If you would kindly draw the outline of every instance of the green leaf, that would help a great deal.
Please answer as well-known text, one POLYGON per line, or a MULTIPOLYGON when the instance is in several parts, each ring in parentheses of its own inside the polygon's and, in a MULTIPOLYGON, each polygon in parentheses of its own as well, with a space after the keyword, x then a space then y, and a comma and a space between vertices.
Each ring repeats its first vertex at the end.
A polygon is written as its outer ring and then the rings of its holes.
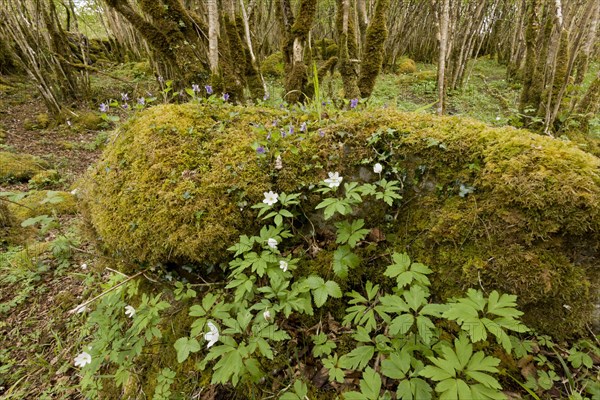
POLYGON ((374 346, 360 346, 353 350, 349 353, 340 357, 339 366, 345 369, 359 370, 363 370, 369 362, 373 356, 375 351, 374 346))
POLYGON ((389 330, 390 334, 394 336, 399 335, 403 335, 411 329, 414 323, 414 315, 406 313, 408 314, 403 314, 393 319, 389 326, 389 330))
POLYGON ((410 356, 407 351, 402 351, 399 353, 391 353, 389 358, 382 361, 381 366, 381 370, 382 374, 390 378, 399 380, 405 378, 406 375, 410 368, 410 356))
POLYGON ((341 298, 342 296, 342 292, 339 286, 336 282, 332 281, 328 281, 325 283, 326 289, 327 287, 327 292, 331 297, 336 298, 341 298))
POLYGON ((347 278, 349 269, 357 267, 360 263, 360 258, 356 254, 352 252, 351 248, 347 245, 343 245, 338 248, 334 253, 333 264, 333 269, 336 276, 343 279, 347 278))
POLYGON ((194 353, 199 351, 201 347, 198 341, 194 338, 182 337, 177 340, 174 344, 174 346, 177 352, 177 359, 178 363, 182 363, 188 358, 190 353, 194 353))
POLYGON ((361 392, 365 395, 367 399, 372 400, 378 400, 382 382, 380 375, 376 371, 369 367, 367 367, 363 374, 363 379, 360 380, 360 384, 361 392))

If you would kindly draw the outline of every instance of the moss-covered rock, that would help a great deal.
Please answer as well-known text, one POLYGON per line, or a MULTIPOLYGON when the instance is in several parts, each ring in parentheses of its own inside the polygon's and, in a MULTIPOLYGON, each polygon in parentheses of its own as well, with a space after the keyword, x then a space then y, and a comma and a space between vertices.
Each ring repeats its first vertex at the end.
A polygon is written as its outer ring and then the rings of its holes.
POLYGON ((270 55, 263 60, 261 64, 261 72, 266 76, 274 78, 281 78, 284 74, 284 68, 283 55, 281 52, 277 52, 270 55))
POLYGON ((47 165, 45 162, 38 158, 27 154, 18 154, 6 152, 0 152, 0 182, 21 181, 25 181, 31 178, 36 174, 42 171, 47 165))
POLYGON ((91 112, 83 112, 76 118, 76 122, 81 128, 89 130, 97 130, 104 121, 98 113, 89 111, 91 112))
MULTIPOLYGON (((317 122, 311 123, 308 136, 293 135, 278 141, 273 139, 265 156, 259 156, 252 147, 270 131, 277 137, 281 125, 297 124, 303 116, 268 109, 188 105, 155 107, 139 115, 119 133, 83 183, 82 195, 89 218, 107 249, 133 263, 218 263, 229 259, 226 250, 240 233, 252 232, 257 226, 255 213, 246 206, 262 201, 264 191, 307 192, 307 188, 325 178, 327 171, 339 171, 347 181, 376 179, 363 165, 377 160, 383 164, 389 179, 403 179, 405 201, 396 209, 370 209, 365 212, 368 225, 383 228, 388 239, 380 245, 407 252, 414 258, 429 265, 438 275, 432 279, 435 296, 442 299, 461 294, 470 286, 517 294, 528 324, 560 337, 580 332, 591 319, 599 281, 597 262, 600 225, 600 159, 568 143, 510 128, 491 128, 471 120, 391 112, 350 112, 320 127, 317 122), (274 169, 276 153, 281 152, 283 169, 274 169), (277 118, 279 127, 271 126, 277 118)), ((319 198, 309 194, 304 209, 310 210, 319 198)), ((368 269, 369 279, 379 277, 373 268, 368 269)))
POLYGON ((25 197, 17 202, 18 204, 13 203, 9 204, 8 208, 11 213, 19 223, 29 218, 41 215, 47 215, 52 216, 55 212, 57 216, 66 215, 71 215, 77 213, 77 206, 75 196, 67 192, 45 191, 46 190, 36 191, 35 190, 27 193, 25 197))
POLYGON ((42 171, 34 175, 28 182, 29 188, 34 189, 44 189, 51 188, 55 186, 60 183, 61 179, 59 172, 53 169, 42 171))
POLYGON ((411 74, 416 72, 417 71, 416 64, 413 60, 407 57, 401 57, 396 63, 393 67, 393 72, 397 74, 411 74))

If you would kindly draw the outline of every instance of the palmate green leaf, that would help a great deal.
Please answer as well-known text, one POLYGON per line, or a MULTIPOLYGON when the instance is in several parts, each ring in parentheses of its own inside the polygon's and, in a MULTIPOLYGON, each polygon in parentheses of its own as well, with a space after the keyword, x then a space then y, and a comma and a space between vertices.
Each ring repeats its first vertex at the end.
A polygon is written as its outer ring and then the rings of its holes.
POLYGON ((334 355, 322 360, 324 366, 329 372, 329 381, 335 381, 339 383, 344 383, 344 373, 342 369, 338 365, 339 362, 337 354, 334 355))
POLYGON ((435 389, 440 395, 439 400, 473 400, 474 398, 469 387, 467 383, 461 379, 447 379, 442 381, 436 385, 435 389))
POLYGON ((471 393, 473 399, 492 400, 503 400, 507 399, 506 395, 500 391, 488 388, 480 384, 470 385, 471 393))
POLYGON ((343 398, 349 400, 379 400, 379 394, 381 390, 381 378, 377 372, 372 369, 373 368, 368 367, 363 374, 363 377, 360 381, 360 386, 361 392, 346 392, 343 394, 343 398))
POLYGON ((517 296, 515 295, 504 294, 500 296, 498 292, 495 290, 490 293, 487 304, 487 313, 497 315, 497 316, 509 318, 510 317, 514 318, 518 318, 524 314, 516 308, 517 306, 516 299, 517 301, 517 296))
POLYGON ((374 346, 370 346, 360 346, 353 350, 349 353, 342 356, 339 360, 339 365, 341 368, 355 370, 363 370, 372 358, 374 354, 375 350, 374 346))
POLYGON ((329 339, 325 333, 321 332, 317 335, 313 335, 312 338, 314 345, 312 353, 314 357, 320 357, 325 355, 327 356, 331 354, 331 353, 337 346, 333 341, 329 339))
POLYGON ((360 264, 360 258, 356 254, 352 252, 351 248, 347 245, 343 245, 338 248, 334 253, 333 262, 333 269, 336 276, 343 279, 347 278, 349 269, 358 267, 360 264))
POLYGON ((226 384, 230 382, 235 386, 236 386, 242 373, 244 368, 243 359, 237 349, 233 349, 233 350, 223 354, 213 368, 213 373, 211 381, 211 384, 226 384))
POLYGON ((433 397, 431 393, 433 390, 429 384, 425 381, 419 378, 412 378, 410 379, 401 381, 397 388, 396 394, 398 399, 407 400, 429 400, 433 397))
POLYGON ((399 335, 403 335, 411 329, 414 323, 415 318, 412 314, 403 314, 397 317, 392 320, 389 326, 389 333, 394 336, 399 335))
POLYGON ((400 352, 395 352, 390 354, 389 358, 382 361, 381 366, 381 370, 382 374, 390 378, 399 380, 405 378, 410 368, 410 355, 405 350, 400 352))
POLYGON ((182 337, 177 340, 174 344, 174 348, 176 349, 177 353, 177 359, 178 363, 182 363, 188 358, 190 353, 198 352, 201 348, 198 340, 194 338, 182 337))
POLYGON ((382 383, 380 375, 376 371, 369 367, 367 367, 363 374, 363 379, 360 380, 360 384, 361 392, 370 400, 378 400, 381 387, 382 383))
POLYGON ((364 219, 357 219, 359 220, 354 220, 350 223, 346 221, 339 222, 334 225, 337 227, 337 234, 336 243, 343 244, 348 244, 352 248, 356 247, 357 243, 365 238, 370 231, 367 229, 362 229, 364 225, 364 219))

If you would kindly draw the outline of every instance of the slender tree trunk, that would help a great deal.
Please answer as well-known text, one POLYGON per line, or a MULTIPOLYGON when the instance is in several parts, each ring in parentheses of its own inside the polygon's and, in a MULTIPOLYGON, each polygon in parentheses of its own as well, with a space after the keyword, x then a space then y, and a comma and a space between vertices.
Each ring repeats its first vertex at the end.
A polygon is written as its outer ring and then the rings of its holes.
POLYGON ((219 56, 218 52, 219 46, 219 24, 217 0, 207 0, 208 17, 209 63, 212 76, 213 75, 219 75, 219 56))
POLYGON ((446 63, 448 47, 448 42, 450 10, 450 0, 442 0, 441 8, 438 12, 438 22, 439 44, 438 70, 437 74, 438 94, 438 102, 437 111, 438 115, 443 115, 445 110, 445 96, 446 92, 445 77, 446 63))

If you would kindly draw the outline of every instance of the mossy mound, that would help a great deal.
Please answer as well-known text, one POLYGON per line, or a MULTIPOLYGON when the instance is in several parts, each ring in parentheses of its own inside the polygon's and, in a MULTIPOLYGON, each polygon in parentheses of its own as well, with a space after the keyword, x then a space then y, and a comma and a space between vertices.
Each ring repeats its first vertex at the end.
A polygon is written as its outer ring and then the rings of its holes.
POLYGON ((75 120, 78 126, 84 129, 89 130, 97 130, 104 121, 98 113, 89 111, 91 112, 84 112, 79 115, 75 120))
POLYGON ((10 203, 8 208, 11 213, 19 223, 29 218, 41 215, 47 215, 52 216, 55 212, 57 216, 66 215, 71 215, 77 213, 77 206, 75 197, 71 194, 67 192, 60 192, 40 190, 42 191, 31 191, 22 199, 18 201, 18 204, 10 203))
POLYGON ((18 154, 6 152, 0 152, 0 182, 25 181, 31 178, 36 174, 42 171, 47 165, 45 162, 38 158, 27 154, 18 154))
POLYGON ((411 59, 407 57, 402 57, 394 66, 394 72, 397 74, 411 74, 416 72, 417 70, 416 63, 411 59))
MULTIPOLYGON (((266 131, 252 126, 270 127, 277 118, 280 126, 300 123, 306 115, 290 115, 278 110, 185 104, 178 106, 158 106, 144 112, 124 127, 83 182, 82 196, 88 217, 108 250, 131 263, 215 263, 228 261, 227 247, 241 234, 257 229, 256 213, 247 206, 260 202, 265 191, 308 192, 308 187, 324 179, 328 171, 339 171, 347 181, 376 179, 363 165, 381 161, 388 179, 402 179, 404 202, 395 209, 366 210, 367 225, 385 230, 387 241, 379 245, 402 251, 431 266, 438 275, 432 279, 435 296, 442 299, 461 294, 471 286, 517 294, 529 325, 560 337, 581 332, 590 321, 599 294, 592 289, 599 284, 597 263, 600 226, 600 159, 568 143, 510 128, 491 128, 471 120, 392 112, 350 112, 319 127, 317 122, 309 124, 309 134, 302 137, 296 134, 271 144, 267 154, 260 157, 252 147, 259 136, 263 141, 266 131), (283 169, 274 169, 276 151, 281 151, 283 169)), ((319 199, 309 194, 304 209, 310 210, 319 199)))
POLYGON ((46 189, 51 188, 55 186, 60 183, 61 179, 59 172, 53 169, 42 171, 34 175, 28 182, 29 188, 32 189, 46 189))
POLYGON ((277 52, 270 55, 263 60, 261 64, 261 72, 266 76, 273 78, 280 78, 284 76, 284 70, 283 55, 281 52, 277 52))

